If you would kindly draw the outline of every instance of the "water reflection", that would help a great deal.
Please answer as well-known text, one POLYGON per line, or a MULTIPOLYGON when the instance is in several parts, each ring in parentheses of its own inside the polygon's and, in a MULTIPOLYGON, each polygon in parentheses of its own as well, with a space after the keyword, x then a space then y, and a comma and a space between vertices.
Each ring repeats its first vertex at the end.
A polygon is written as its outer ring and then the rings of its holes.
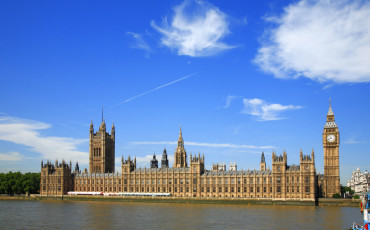
POLYGON ((7 229, 160 229, 260 229, 346 229, 354 222, 362 222, 359 208, 340 207, 286 206, 220 205, 188 204, 165 204, 110 202, 50 201, 0 201, 0 229, 7 229))

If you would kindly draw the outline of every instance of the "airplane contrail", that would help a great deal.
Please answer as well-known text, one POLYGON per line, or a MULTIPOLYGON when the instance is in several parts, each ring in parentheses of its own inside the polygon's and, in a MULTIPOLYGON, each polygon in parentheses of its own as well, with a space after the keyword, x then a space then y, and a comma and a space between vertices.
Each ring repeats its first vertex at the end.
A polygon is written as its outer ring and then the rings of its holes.
POLYGON ((140 94, 127 99, 114 105, 113 106, 113 107, 116 106, 129 102, 135 99, 145 95, 149 93, 153 92, 162 88, 173 84, 177 82, 181 81, 190 77, 198 73, 193 73, 191 74, 178 79, 165 84, 160 86, 153 89, 140 94))

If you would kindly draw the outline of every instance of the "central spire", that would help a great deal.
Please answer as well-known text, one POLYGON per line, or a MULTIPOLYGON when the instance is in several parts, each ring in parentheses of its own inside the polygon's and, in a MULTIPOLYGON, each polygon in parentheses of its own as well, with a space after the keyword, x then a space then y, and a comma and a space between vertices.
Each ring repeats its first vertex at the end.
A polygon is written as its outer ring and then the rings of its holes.
POLYGON ((178 144, 177 148, 179 149, 183 149, 184 147, 184 140, 183 142, 182 131, 181 126, 180 124, 180 129, 179 133, 178 144))
POLYGON ((329 109, 327 115, 327 121, 326 126, 336 126, 335 121, 334 115, 331 104, 331 97, 329 100, 329 109))
POLYGON ((265 159, 264 152, 262 152, 261 159, 261 163, 265 163, 265 159))
POLYGON ((336 122, 335 124, 335 119, 331 104, 331 97, 329 100, 329 109, 327 115, 327 120, 325 126, 325 128, 333 128, 337 127, 336 122))
POLYGON ((329 108, 327 116, 334 116, 334 114, 332 110, 331 103, 331 98, 329 98, 329 108))
POLYGON ((103 104, 102 107, 102 124, 101 122, 100 130, 105 130, 106 128, 106 126, 103 114, 103 104))
POLYGON ((178 140, 181 141, 179 140, 183 141, 182 134, 181 123, 180 125, 179 138, 178 140))
POLYGON ((174 167, 187 167, 186 150, 185 152, 184 145, 184 141, 183 141, 181 125, 180 124, 180 128, 178 142, 177 148, 175 152, 175 156, 174 167))
POLYGON ((103 104, 102 107, 102 123, 104 121, 103 110, 103 104))

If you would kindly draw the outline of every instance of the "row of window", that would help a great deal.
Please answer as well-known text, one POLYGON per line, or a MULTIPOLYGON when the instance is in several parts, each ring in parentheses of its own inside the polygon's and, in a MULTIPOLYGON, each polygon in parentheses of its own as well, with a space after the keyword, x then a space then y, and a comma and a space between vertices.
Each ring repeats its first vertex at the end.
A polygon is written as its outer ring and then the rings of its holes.
MULTIPOLYGON (((286 177, 286 183, 299 183, 300 178, 299 176, 297 177, 291 176, 293 177, 286 177), (295 179, 296 177, 296 181, 295 179)), ((305 176, 304 178, 304 182, 307 183, 311 182, 310 181, 310 176, 305 176)), ((278 176, 276 178, 276 183, 279 184, 281 183, 281 178, 282 177, 278 176)))
MULTIPOLYGON (((242 187, 231 187, 230 189, 227 187, 201 187, 201 193, 206 192, 208 193, 213 192, 213 193, 220 192, 218 193, 227 192, 232 192, 230 193, 238 192, 238 193, 242 192, 247 193, 247 192, 254 193, 254 192, 259 193, 263 192, 264 193, 268 193, 266 192, 272 193, 272 187, 261 187, 257 186, 255 190, 254 187, 249 187, 249 192, 247 187, 240 188, 242 187)), ((124 192, 175 192, 189 192, 190 187, 173 187, 175 188, 169 187, 157 187, 157 191, 155 191, 155 187, 126 187, 126 186, 122 188, 124 192)), ((103 190, 103 187, 97 187, 96 190, 108 192, 121 192, 121 187, 115 188, 117 187, 105 187, 105 190, 103 190)), ((286 193, 300 193, 300 187, 286 187, 286 193)), ((304 186, 304 193, 310 193, 310 186, 304 186)), ((277 194, 282 192, 282 187, 278 186, 277 185, 276 190, 277 194)), ((80 187, 76 190, 81 191, 88 191, 88 188, 84 187, 80 187)), ((197 187, 193 187, 191 192, 197 192, 197 187)), ((93 191, 96 189, 92 186, 91 191, 93 191)), ((44 188, 45 191, 45 185, 44 188)))
POLYGON ((93 168, 93 172, 101 172, 101 166, 99 165, 94 165, 93 168))
POLYGON ((59 184, 61 184, 61 178, 57 178, 57 181, 54 177, 54 180, 53 178, 48 180, 45 179, 47 178, 43 178, 42 182, 44 183, 42 184, 46 184, 48 181, 49 184, 53 184, 57 182, 59 184))
MULTIPOLYGON (((188 184, 190 183, 190 179, 180 179, 174 178, 176 179, 156 179, 158 180, 152 179, 143 179, 139 180, 139 179, 135 180, 131 179, 129 184, 162 184, 160 183, 167 184, 167 183, 171 185, 173 180, 174 184, 188 184)), ((200 180, 201 184, 211 184, 210 181, 213 184, 235 184, 235 178, 231 178, 229 181, 229 178, 220 179, 213 178, 212 180, 208 178, 206 179, 207 180, 203 179, 200 180)), ((117 180, 120 185, 121 183, 121 179, 113 180, 114 179, 107 180, 99 179, 91 180, 92 185, 96 180, 96 184, 105 184, 103 183, 108 184, 106 183, 113 184, 111 183, 117 184, 117 180)), ((90 180, 91 179, 85 180, 77 179, 75 184, 90 184, 90 180)), ((255 180, 257 185, 258 183, 259 185, 262 180, 265 185, 267 181, 267 178, 263 178, 263 181, 262 179, 258 178, 255 180)), ((254 178, 250 178, 249 180, 249 184, 254 184, 254 178)), ((193 179, 192 182, 193 184, 197 184, 198 179, 193 179)), ((241 184, 241 179, 237 177, 237 184, 241 184)), ((280 183, 281 180, 280 177, 277 177, 277 183, 280 183)), ((124 178, 124 184, 127 184, 128 180, 124 178)), ((244 182, 244 184, 247 184, 247 180, 245 177, 244 182)), ((270 185, 272 182, 272 178, 269 178, 270 185)), ((299 178, 296 180, 299 181, 299 178)))
MULTIPOLYGON (((44 176, 46 176, 46 171, 43 171, 42 174, 44 176)), ((61 171, 58 171, 57 174, 59 176, 61 176, 61 171)), ((50 174, 52 174, 51 172, 50 174)))
MULTIPOLYGON (((55 187, 48 187, 48 191, 55 191, 56 190, 55 187)), ((42 186, 43 191, 46 191, 46 186, 44 186, 46 185, 42 186)), ((57 186, 57 190, 60 191, 61 191, 61 186, 57 186)))
POLYGON ((101 148, 93 148, 93 156, 96 157, 101 157, 101 148))
MULTIPOLYGON (((145 184, 146 181, 146 184, 159 184, 164 183, 162 184, 167 184, 167 179, 149 180, 150 179, 144 180, 142 178, 141 182, 140 180, 130 180, 130 184, 145 184)), ((121 179, 117 180, 113 180, 113 179, 109 180, 97 179, 98 180, 91 180, 92 185, 96 181, 96 184, 105 184, 118 184, 116 183, 121 184, 121 179)), ((189 179, 174 179, 174 184, 185 184, 189 184, 189 179)), ((90 180, 76 180, 76 185, 79 184, 90 184, 90 180)), ((276 177, 276 183, 279 184, 281 183, 281 177, 276 177)), ((310 179, 307 175, 305 178, 305 183, 309 183, 310 179)), ((49 183, 54 183, 56 179, 51 179, 50 178, 49 183)), ((57 178, 58 184, 61 184, 61 178, 57 178)), ((172 184, 172 179, 168 179, 168 184, 172 184)), ((193 184, 197 184, 197 179, 193 179, 193 184)), ((224 178, 224 184, 228 184, 228 180, 224 178)), ((128 180, 126 179, 125 179, 123 184, 127 184, 128 180)), ((46 178, 43 178, 43 183, 46 183, 46 178)), ((216 179, 214 179, 212 184, 216 184, 216 179)), ((221 178, 218 182, 218 184, 222 184, 221 178)), ((203 178, 200 182, 204 182, 203 178)), ((289 179, 287 179, 287 183, 289 183, 289 179)), ((299 181, 299 177, 298 176, 297 181, 299 181)), ((207 184, 209 184, 209 182, 207 179, 207 184)), ((258 181, 257 179, 257 184, 259 184, 258 181)))

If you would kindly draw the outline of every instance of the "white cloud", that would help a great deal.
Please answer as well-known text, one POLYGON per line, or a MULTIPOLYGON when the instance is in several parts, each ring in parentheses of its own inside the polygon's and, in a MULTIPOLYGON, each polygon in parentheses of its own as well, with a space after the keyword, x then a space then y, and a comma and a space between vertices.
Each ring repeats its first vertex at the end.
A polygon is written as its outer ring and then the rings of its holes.
POLYGON ((169 26, 167 18, 163 18, 163 26, 157 26, 153 20, 150 25, 156 30, 162 34, 161 41, 163 45, 176 50, 179 55, 186 55, 194 57, 205 56, 210 56, 224 50, 233 48, 233 47, 222 42, 221 39, 226 36, 229 32, 227 19, 227 15, 222 12, 216 7, 204 1, 185 1, 174 9, 174 16, 169 26))
MULTIPOLYGON (((78 161, 84 164, 88 163, 88 152, 77 151, 77 146, 82 143, 89 141, 85 139, 79 139, 60 137, 50 137, 41 135, 40 130, 50 129, 51 125, 41 122, 16 118, 7 116, 9 117, 0 117, 0 140, 6 141, 25 146, 30 147, 32 151, 40 154, 43 159, 48 159, 53 160, 57 159, 74 160, 78 161)), ((19 155, 13 153, 12 157, 16 160, 19 155)))
POLYGON ((278 78, 295 78, 303 76, 321 82, 326 82, 326 81, 339 83, 354 82, 370 82, 370 70, 369 66, 370 54, 370 1, 351 1, 347 0, 339 1, 329 1, 325 0, 309 1, 303 0, 295 4, 292 4, 285 8, 283 13, 280 17, 268 18, 268 21, 276 23, 276 28, 267 31, 262 42, 262 47, 259 49, 254 61, 258 65, 265 71, 271 73, 278 78))
POLYGON ((131 45, 131 48, 137 49, 141 49, 149 53, 150 52, 152 51, 150 47, 146 41, 143 38, 142 34, 140 34, 132 32, 128 32, 125 34, 132 36, 133 40, 134 38, 135 43, 131 45))
MULTIPOLYGON (((185 144, 187 146, 199 146, 203 147, 222 148, 232 148, 251 149, 271 149, 275 147, 273 146, 265 146, 245 145, 239 145, 227 143, 207 143, 186 141, 185 144)), ((177 142, 175 141, 166 141, 152 142, 148 142, 142 141, 144 142, 129 142, 130 144, 137 145, 177 145, 177 142)))
POLYGON ((225 104, 223 107, 225 109, 230 107, 231 103, 234 99, 240 98, 239 96, 229 95, 226 97, 225 104))
POLYGON ((263 100, 255 98, 256 99, 243 99, 244 107, 244 111, 243 109, 242 113, 247 114, 258 117, 258 120, 262 121, 277 120, 283 119, 285 118, 279 116, 280 113, 287 110, 294 110, 304 108, 301 106, 289 105, 273 104, 269 104, 263 100))
MULTIPOLYGON (((153 155, 146 155, 143 157, 136 157, 137 165, 139 167, 147 167, 151 164, 149 164, 151 160, 153 157, 153 155)), ((159 160, 157 155, 156 159, 159 160)), ((133 156, 132 158, 134 158, 133 156)))
POLYGON ((141 141, 139 142, 129 142, 129 144, 138 145, 177 145, 177 141, 161 141, 153 142, 145 141, 141 141))
POLYGON ((359 141, 354 138, 350 138, 342 142, 345 144, 362 144, 367 143, 363 141, 359 141))
POLYGON ((24 160, 25 157, 21 154, 17 152, 11 152, 7 153, 0 153, 0 161, 20 161, 24 160))
POLYGON ((264 146, 246 145, 240 145, 225 143, 206 143, 190 142, 186 142, 187 145, 194 146, 210 147, 221 148, 239 148, 256 149, 266 149, 275 148, 272 146, 264 146))
MULTIPOLYGON (((150 166, 150 162, 153 158, 153 154, 149 155, 146 155, 143 157, 136 156, 136 161, 138 169, 139 168, 145 168, 143 167, 149 168, 150 166)), ((116 157, 116 171, 121 171, 121 157, 116 157)), ((167 154, 167 158, 169 162, 169 166, 171 167, 173 165, 174 155, 171 155, 167 154)), ((158 166, 161 167, 162 153, 158 153, 160 154, 156 154, 156 158, 158 161, 158 166)), ((134 160, 135 156, 130 156, 131 160, 134 160)), ((126 160, 128 156, 124 156, 125 161, 126 160)))

